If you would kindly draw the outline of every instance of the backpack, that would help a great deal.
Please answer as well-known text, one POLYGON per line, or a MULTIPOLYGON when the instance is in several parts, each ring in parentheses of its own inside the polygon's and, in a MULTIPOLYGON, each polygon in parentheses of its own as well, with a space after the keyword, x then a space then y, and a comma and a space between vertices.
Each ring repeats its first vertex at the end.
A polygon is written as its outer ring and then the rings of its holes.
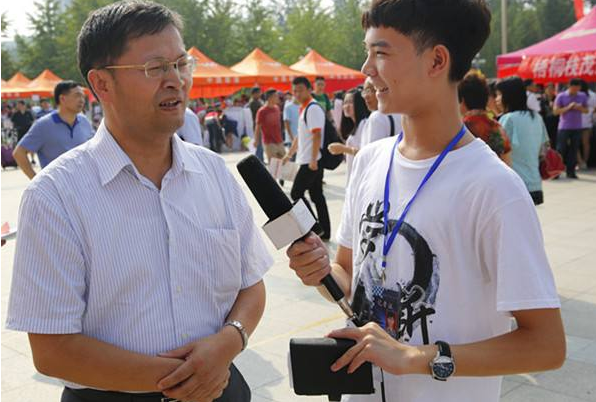
POLYGON ((317 102, 313 101, 306 108, 304 112, 304 120, 307 125, 307 112, 311 106, 316 105, 322 109, 325 115, 325 123, 323 133, 323 141, 320 149, 321 153, 321 158, 318 163, 325 169, 330 170, 335 170, 340 165, 343 160, 343 154, 333 155, 328 151, 328 145, 335 142, 342 142, 339 137, 334 125, 326 116, 326 113, 323 107, 317 102))
POLYGON ((390 123, 390 135, 388 136, 393 137, 395 134, 395 123, 392 115, 388 115, 388 116, 390 123))

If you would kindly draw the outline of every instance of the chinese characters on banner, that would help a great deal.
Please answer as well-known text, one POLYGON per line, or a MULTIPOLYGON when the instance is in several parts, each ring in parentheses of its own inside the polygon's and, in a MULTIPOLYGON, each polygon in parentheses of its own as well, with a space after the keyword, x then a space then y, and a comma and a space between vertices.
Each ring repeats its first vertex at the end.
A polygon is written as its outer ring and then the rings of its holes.
POLYGON ((587 81, 596 81, 596 51, 568 54, 562 54, 546 56, 533 56, 525 58, 522 62, 519 69, 519 75, 523 78, 531 78, 538 83, 555 82, 553 83, 566 82, 573 78, 581 78, 587 81))

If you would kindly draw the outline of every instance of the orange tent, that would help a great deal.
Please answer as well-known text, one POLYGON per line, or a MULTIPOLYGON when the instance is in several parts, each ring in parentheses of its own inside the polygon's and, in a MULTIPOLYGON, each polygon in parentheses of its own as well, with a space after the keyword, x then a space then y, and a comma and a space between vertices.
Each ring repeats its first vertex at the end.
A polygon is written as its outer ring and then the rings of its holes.
POLYGON ((253 79, 253 83, 260 85, 266 89, 273 88, 280 90, 290 90, 292 78, 297 76, 304 75, 303 73, 296 71, 275 60, 261 50, 256 48, 239 63, 231 67, 232 70, 249 76, 253 79))
POLYGON ((222 96, 226 96, 238 91, 244 87, 250 86, 254 84, 254 80, 250 77, 232 70, 215 62, 197 49, 197 48, 193 47, 187 52, 197 60, 197 67, 193 75, 193 86, 190 93, 190 98, 193 99, 201 97, 208 98, 212 98, 222 96))
POLYGON ((8 81, 9 86, 6 90, 2 89, 2 98, 26 98, 35 95, 42 97, 49 97, 53 96, 54 88, 62 79, 57 76, 49 70, 46 69, 33 80, 25 84, 26 77, 24 77, 20 72, 8 81), (14 79, 17 82, 22 82, 18 86, 10 82, 14 79))
POLYGON ((345 90, 350 89, 362 84, 366 76, 359 71, 342 66, 326 59, 313 49, 305 57, 290 67, 294 70, 298 71, 308 76, 321 76, 325 78, 326 82, 326 91, 331 92, 339 90, 345 90))
POLYGON ((27 91, 26 86, 32 81, 20 72, 18 72, 7 81, 2 80, 1 93, 1 98, 4 99, 17 98, 21 97, 21 93, 27 91))

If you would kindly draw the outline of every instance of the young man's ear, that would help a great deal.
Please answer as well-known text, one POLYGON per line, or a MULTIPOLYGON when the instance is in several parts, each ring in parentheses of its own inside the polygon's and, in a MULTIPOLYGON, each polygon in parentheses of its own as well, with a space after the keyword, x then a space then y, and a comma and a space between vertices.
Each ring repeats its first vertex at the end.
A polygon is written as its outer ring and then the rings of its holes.
POLYGON ((429 71, 429 77, 437 77, 445 73, 449 74, 450 64, 450 54, 447 48, 443 45, 436 45, 431 51, 431 55, 432 60, 429 71))

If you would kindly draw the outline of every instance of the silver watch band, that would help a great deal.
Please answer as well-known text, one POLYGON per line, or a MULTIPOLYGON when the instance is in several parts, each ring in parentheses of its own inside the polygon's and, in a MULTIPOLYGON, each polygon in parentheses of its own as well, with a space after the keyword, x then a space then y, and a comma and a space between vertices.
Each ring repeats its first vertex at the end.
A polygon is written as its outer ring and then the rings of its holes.
POLYGON ((248 343, 248 335, 242 323, 236 320, 231 320, 233 321, 228 321, 224 323, 224 327, 227 326, 231 326, 235 328, 239 333, 241 335, 242 341, 242 350, 243 352, 246 348, 248 343))

